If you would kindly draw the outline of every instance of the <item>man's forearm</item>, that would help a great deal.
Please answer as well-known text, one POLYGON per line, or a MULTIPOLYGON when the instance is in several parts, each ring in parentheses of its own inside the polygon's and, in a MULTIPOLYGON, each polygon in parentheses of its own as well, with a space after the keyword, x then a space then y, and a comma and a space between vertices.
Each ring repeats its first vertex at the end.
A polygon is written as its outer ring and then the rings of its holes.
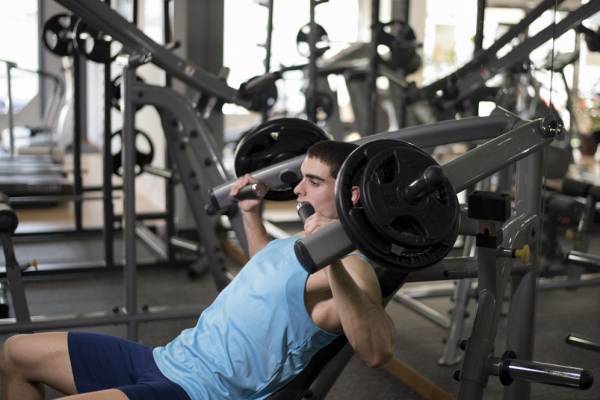
POLYGON ((394 325, 382 306, 366 294, 356 283, 341 262, 337 261, 331 265, 328 272, 330 284, 334 300, 344 332, 356 353, 371 366, 381 366, 387 362, 393 350, 394 325))
POLYGON ((241 211, 245 231, 248 245, 249 256, 251 257, 267 245, 270 239, 262 222, 262 218, 260 212, 249 212, 241 211))

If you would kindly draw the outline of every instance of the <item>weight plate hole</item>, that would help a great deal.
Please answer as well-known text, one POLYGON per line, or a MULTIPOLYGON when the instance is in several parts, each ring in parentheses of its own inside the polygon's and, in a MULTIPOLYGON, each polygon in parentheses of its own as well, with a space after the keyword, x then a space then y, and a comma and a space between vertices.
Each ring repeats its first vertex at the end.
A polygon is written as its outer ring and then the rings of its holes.
POLYGON ((399 174, 396 170, 396 163, 394 157, 390 157, 383 161, 381 166, 376 170, 375 177, 377 183, 382 184, 388 184, 394 181, 395 177, 399 174))
POLYGON ((426 233, 421 224, 419 224, 417 220, 411 216, 405 215, 393 219, 391 226, 396 231, 415 236, 424 236, 426 233))

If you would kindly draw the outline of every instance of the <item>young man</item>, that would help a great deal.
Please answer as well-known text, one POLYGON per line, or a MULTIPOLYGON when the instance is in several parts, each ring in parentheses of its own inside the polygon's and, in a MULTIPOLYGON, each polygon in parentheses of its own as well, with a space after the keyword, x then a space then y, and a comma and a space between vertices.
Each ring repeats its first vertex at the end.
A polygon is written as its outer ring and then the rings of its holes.
MULTIPOLYGON (((85 333, 44 333, 13 336, 6 341, 0 359, 3 398, 7 400, 43 399, 43 383, 69 395, 68 399, 265 399, 302 371, 315 353, 343 332, 358 356, 374 367, 384 365, 391 356, 393 345, 393 323, 383 308, 379 285, 372 267, 360 256, 352 254, 309 276, 296 259, 293 248, 296 238, 270 241, 262 223, 259 209, 261 200, 244 200, 239 202, 249 246, 251 258, 238 275, 200 316, 196 327, 185 330, 166 346, 153 349, 118 338, 85 333)), ((356 146, 346 143, 327 141, 312 146, 301 166, 302 180, 294 189, 299 202, 309 202, 316 212, 305 221, 304 234, 311 234, 337 218, 334 189, 336 176, 343 161, 356 146)), ((256 181, 250 174, 237 179, 231 190, 232 197, 244 186, 256 181)), ((359 201, 358 189, 353 192, 353 201, 359 201)))

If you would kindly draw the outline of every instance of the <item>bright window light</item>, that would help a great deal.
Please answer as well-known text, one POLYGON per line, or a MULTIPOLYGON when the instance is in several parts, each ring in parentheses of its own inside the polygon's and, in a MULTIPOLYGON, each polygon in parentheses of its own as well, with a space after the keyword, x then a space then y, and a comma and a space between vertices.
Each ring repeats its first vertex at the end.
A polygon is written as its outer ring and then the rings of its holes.
MULTIPOLYGON (((11 2, 10 6, 5 5, 0 16, 0 37, 4 38, 0 43, 0 59, 14 62, 20 67, 37 70, 39 68, 38 51, 40 41, 38 31, 37 10, 38 0, 21 0, 11 2)), ((12 69, 11 74, 11 89, 14 111, 17 112, 27 104, 38 92, 39 80, 37 75, 12 69)), ((8 108, 7 78, 6 63, 0 63, 0 113, 6 113, 8 108)))

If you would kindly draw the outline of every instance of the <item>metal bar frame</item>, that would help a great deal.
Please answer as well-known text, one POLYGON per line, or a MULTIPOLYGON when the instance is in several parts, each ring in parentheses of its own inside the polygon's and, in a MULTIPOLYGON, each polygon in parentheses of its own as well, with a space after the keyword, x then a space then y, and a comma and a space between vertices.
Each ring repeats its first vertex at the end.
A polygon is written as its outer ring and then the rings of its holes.
MULTIPOLYGON (((544 12, 556 3, 561 4, 564 0, 542 0, 536 7, 529 11, 521 21, 512 27, 489 47, 481 52, 472 60, 451 74, 459 80, 465 76, 478 70, 483 64, 491 62, 496 59, 496 52, 506 45, 525 29, 544 12)), ((448 77, 444 77, 409 95, 409 99, 411 103, 421 99, 425 99, 434 96, 436 92, 443 89, 447 82, 448 77)))
POLYGON ((160 45, 151 39, 131 23, 107 5, 98 1, 64 0, 55 0, 60 4, 85 20, 90 26, 108 34, 120 42, 132 53, 148 56, 151 62, 164 70, 168 73, 199 91, 216 97, 228 103, 235 103, 244 107, 248 108, 250 102, 240 98, 236 89, 229 86, 221 79, 205 71, 196 65, 179 57, 170 50, 160 45))
MULTIPOLYGON (((122 155, 123 175, 123 213, 125 257, 124 279, 125 283, 125 309, 127 314, 135 314, 137 310, 137 260, 136 237, 135 190, 135 164, 135 141, 136 137, 135 126, 135 104, 133 100, 133 92, 128 89, 136 79, 136 69, 139 64, 134 56, 121 56, 119 60, 122 66, 122 78, 121 97, 123 101, 122 155)), ((138 340, 138 327, 136 321, 127 321, 127 337, 131 340, 138 340)))
MULTIPOLYGON (((213 228, 214 220, 206 214, 205 206, 209 204, 208 189, 221 184, 230 178, 226 173, 215 148, 208 125, 199 115, 187 98, 167 88, 138 83, 134 83, 127 87, 132 94, 134 104, 143 104, 155 106, 160 116, 163 128, 171 154, 171 158, 176 164, 179 177, 184 189, 195 220, 200 242, 204 245, 211 271, 219 289, 225 287, 230 280, 224 278, 225 258, 221 253, 221 249, 213 228)), ((232 212, 229 219, 241 245, 247 252, 247 245, 240 213, 232 212)))
MULTIPOLYGON (((461 77, 457 80, 456 84, 458 95, 457 97, 446 102, 442 107, 445 108, 469 96, 479 88, 483 87, 486 81, 501 72, 521 61, 526 59, 532 51, 549 40, 560 36, 572 28, 584 19, 591 16, 600 10, 600 2, 588 2, 570 13, 560 21, 547 27, 534 36, 528 38, 503 57, 497 59, 495 55, 489 54, 486 62, 479 64, 477 70, 461 77)), ((417 99, 423 99, 428 97, 417 92, 417 99)), ((409 102, 416 98, 410 93, 408 97, 409 102)), ((429 89, 423 92, 429 93, 429 89)))
MULTIPOLYGON (((111 141, 112 133, 112 102, 113 88, 111 83, 112 79, 111 74, 111 62, 106 62, 104 66, 104 131, 102 155, 103 157, 102 192, 103 196, 103 234, 105 258, 106 266, 110 268, 114 265, 114 224, 115 220, 113 203, 112 166, 111 141)), ((106 3, 110 4, 110 0, 105 0, 106 3)))

